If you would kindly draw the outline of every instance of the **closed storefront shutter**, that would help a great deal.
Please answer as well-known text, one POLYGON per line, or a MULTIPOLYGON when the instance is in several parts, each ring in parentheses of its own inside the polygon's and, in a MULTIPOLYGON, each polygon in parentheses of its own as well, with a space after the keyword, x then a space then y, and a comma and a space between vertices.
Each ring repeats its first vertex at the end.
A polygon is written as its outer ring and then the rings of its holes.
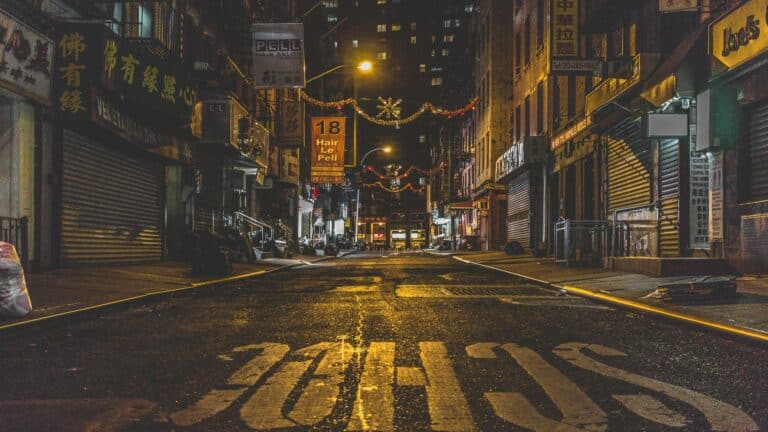
POLYGON ((750 132, 749 136, 750 142, 749 159, 751 168, 750 171, 750 194, 751 200, 756 201, 768 199, 768 103, 765 103, 755 108, 750 117, 750 132))
POLYGON ((609 205, 609 214, 619 209, 649 204, 651 200, 651 163, 652 159, 650 148, 642 139, 641 132, 640 119, 628 119, 618 124, 607 133, 608 157, 609 205))
POLYGON ((162 260, 162 237, 161 233, 162 189, 161 167, 159 162, 134 156, 108 148, 73 132, 64 130, 61 244, 62 265, 107 263, 130 263, 162 260))
POLYGON ((518 242, 524 249, 530 249, 530 206, 531 202, 530 191, 530 179, 529 172, 527 170, 508 183, 507 196, 508 203, 507 210, 507 242, 518 242))
POLYGON ((679 208, 680 189, 679 152, 680 141, 676 139, 666 139, 659 143, 659 189, 661 205, 659 226, 660 232, 660 256, 679 256, 679 208))

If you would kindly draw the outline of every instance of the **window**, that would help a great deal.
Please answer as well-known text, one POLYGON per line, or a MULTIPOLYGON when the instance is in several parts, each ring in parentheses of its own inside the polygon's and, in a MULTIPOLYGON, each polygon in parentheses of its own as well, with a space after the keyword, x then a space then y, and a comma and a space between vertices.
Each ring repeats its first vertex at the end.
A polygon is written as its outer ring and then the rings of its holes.
POLYGON ((415 22, 411 22, 410 25, 410 29, 411 31, 415 31, 417 27, 417 23, 415 22))
POLYGON ((324 0, 323 3, 323 5, 327 8, 338 8, 338 0, 324 0))
POLYGON ((441 52, 441 54, 443 57, 447 57, 450 53, 449 49, 445 48, 443 48, 441 52))
POLYGON ((545 21, 545 15, 544 6, 545 8, 544 0, 538 0, 537 11, 537 48, 542 48, 544 43, 545 21))
POLYGON ((383 52, 377 52, 376 55, 377 60, 387 60, 387 52, 385 51, 381 51, 383 52))
POLYGON ((385 24, 378 24, 376 30, 377 28, 377 32, 381 33, 382 32, 386 32, 387 30, 387 25, 385 24))
POLYGON ((522 46, 520 33, 515 34, 515 77, 519 77, 521 69, 521 52, 522 46))
POLYGON ((521 127, 521 109, 518 105, 515 109, 515 133, 516 131, 515 137, 516 141, 519 141, 522 128, 521 127))
POLYGON ((417 41, 417 37, 415 36, 411 36, 410 39, 410 44, 412 45, 416 45, 417 41))
POLYGON ((524 24, 525 37, 524 46, 525 60, 525 64, 527 67, 530 63, 531 53, 530 54, 531 40, 531 28, 530 17, 526 17, 524 24))
POLYGON ((437 39, 435 35, 432 35, 431 38, 433 44, 436 43, 437 39))
POLYGON ((431 73, 432 72, 441 72, 443 71, 443 67, 439 66, 434 66, 430 68, 431 73))
POLYGON ((576 77, 573 75, 569 75, 568 78, 568 102, 567 100, 568 106, 567 105, 568 114, 568 119, 575 117, 576 111, 576 77))
POLYGON ((352 44, 353 48, 358 48, 359 46, 359 41, 357 39, 353 39, 355 40, 352 40, 352 44))
POLYGON ((449 19, 445 20, 444 19, 443 26, 445 28, 451 28, 453 21, 449 19))
POLYGON ((543 125, 544 121, 544 97, 543 82, 540 82, 537 87, 536 92, 537 118, 537 135, 543 135, 544 131, 543 125))
POLYGON ((447 34, 443 36, 443 42, 446 43, 450 43, 454 42, 455 38, 455 35, 453 34, 447 34))
POLYGON ((437 50, 433 49, 431 51, 431 57, 435 57, 436 55, 436 51, 437 50))
POLYGON ((531 134, 531 125, 530 100, 530 96, 527 96, 524 101, 525 117, 525 136, 530 136, 531 134))
POLYGON ((423 73, 426 72, 426 64, 420 64, 419 67, 419 71, 423 73))
POLYGON ((441 86, 443 83, 443 78, 441 77, 433 77, 431 80, 431 85, 434 86, 441 86))
POLYGON ((387 1, 385 0, 377 0, 377 4, 380 5, 386 5, 387 1))
POLYGON ((466 3, 464 7, 464 12, 467 13, 472 13, 474 9, 474 5, 471 3, 466 3))
POLYGON ((335 14, 331 14, 329 13, 327 18, 328 22, 338 22, 338 16, 335 14))
POLYGON ((461 20, 459 19, 455 19, 454 22, 454 27, 459 28, 461 25, 461 20))
POLYGON ((418 138, 420 144, 421 143, 426 143, 426 135, 424 134, 420 134, 418 138))
POLYGON ((401 30, 401 25, 399 24, 392 24, 391 27, 391 31, 396 32, 401 30))

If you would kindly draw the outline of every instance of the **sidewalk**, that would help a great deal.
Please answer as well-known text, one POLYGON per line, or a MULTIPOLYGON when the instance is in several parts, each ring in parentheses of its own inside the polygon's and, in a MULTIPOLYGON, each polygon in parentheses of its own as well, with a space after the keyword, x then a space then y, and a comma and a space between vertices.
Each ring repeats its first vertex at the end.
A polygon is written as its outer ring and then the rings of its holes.
POLYGON ((737 296, 725 299, 699 300, 682 303, 667 301, 644 297, 656 290, 659 285, 690 280, 698 277, 668 277, 660 278, 637 274, 605 270, 600 268, 576 268, 555 264, 552 259, 527 256, 509 256, 502 252, 489 252, 485 253, 452 254, 458 260, 490 267, 566 290, 572 293, 632 308, 680 319, 679 315, 685 315, 684 321, 708 326, 735 333, 739 333, 738 329, 758 334, 756 338, 768 341, 768 278, 738 278, 737 283, 737 296), (649 308, 633 307, 634 303, 647 306, 649 308), (717 325, 736 328, 735 332, 717 325), (703 321, 708 321, 716 325, 708 325, 703 321))
MULTIPOLYGON (((282 268, 300 265, 335 258, 331 257, 298 255, 291 259, 267 259, 258 261, 254 264, 236 263, 232 275, 221 278, 192 276, 189 264, 181 262, 171 262, 137 265, 101 266, 66 268, 26 275, 26 280, 34 311, 24 318, 13 320, 0 320, 0 330, 57 316, 66 315, 146 296, 155 295, 255 276, 282 268)), ((346 255, 343 251, 340 256, 346 255)))

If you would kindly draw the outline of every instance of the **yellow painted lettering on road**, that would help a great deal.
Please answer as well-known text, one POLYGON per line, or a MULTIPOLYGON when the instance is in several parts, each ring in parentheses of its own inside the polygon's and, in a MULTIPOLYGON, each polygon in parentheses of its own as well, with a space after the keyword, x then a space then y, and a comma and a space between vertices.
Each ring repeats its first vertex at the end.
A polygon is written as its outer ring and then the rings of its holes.
POLYGON ((317 350, 324 351, 325 354, 315 370, 313 377, 309 382, 290 413, 287 417, 299 425, 308 426, 314 425, 330 415, 337 402, 340 388, 354 351, 352 345, 343 342, 325 343, 316 345, 298 352, 296 354, 308 354, 315 357, 317 350))
POLYGON ((734 431, 758 431, 759 427, 751 418, 742 411, 731 405, 709 397, 695 391, 628 372, 605 364, 585 355, 582 350, 587 349, 598 355, 607 356, 626 356, 626 354, 606 346, 581 343, 567 343, 559 345, 554 351, 555 354, 574 365, 601 375, 622 381, 664 394, 692 406, 701 411, 710 424, 713 431, 719 432, 734 431))
POLYGON ((617 400, 629 410, 639 416, 660 424, 670 427, 681 428, 689 425, 690 421, 684 416, 672 410, 656 399, 648 395, 638 394, 636 395, 613 395, 613 398, 617 400))
POLYGON ((193 405, 187 408, 172 414, 171 418, 177 425, 186 426, 198 423, 226 409, 251 386, 255 385, 264 374, 282 359, 289 350, 289 345, 274 343, 261 343, 233 349, 232 353, 238 353, 261 349, 261 353, 252 359, 232 375, 226 382, 230 385, 242 386, 242 388, 226 389, 215 389, 211 391, 193 405))
POLYGON ((545 392, 563 414, 562 422, 577 429, 593 431, 604 431, 607 427, 607 415, 582 391, 569 379, 532 350, 512 343, 508 343, 502 346, 533 379, 543 388, 545 392))
POLYGON ((295 427, 296 423, 284 418, 282 414, 282 408, 286 399, 312 364, 312 359, 307 361, 289 362, 283 364, 275 374, 271 376, 241 408, 240 413, 242 420, 250 427, 258 430, 295 427))
POLYGON ((372 342, 367 351, 364 369, 361 376, 350 421, 347 427, 347 431, 361 431, 365 430, 386 431, 394 431, 394 401, 393 390, 395 342, 372 342))
POLYGON ((428 383, 426 390, 429 411, 431 422, 431 429, 439 431, 472 431, 476 429, 467 401, 463 393, 450 361, 445 345, 441 342, 419 342, 421 361, 427 376, 428 383))
POLYGON ((508 422, 536 432, 584 432, 584 429, 577 428, 568 424, 553 420, 540 414, 522 394, 518 393, 494 392, 485 393, 485 396, 488 400, 497 416, 508 422))

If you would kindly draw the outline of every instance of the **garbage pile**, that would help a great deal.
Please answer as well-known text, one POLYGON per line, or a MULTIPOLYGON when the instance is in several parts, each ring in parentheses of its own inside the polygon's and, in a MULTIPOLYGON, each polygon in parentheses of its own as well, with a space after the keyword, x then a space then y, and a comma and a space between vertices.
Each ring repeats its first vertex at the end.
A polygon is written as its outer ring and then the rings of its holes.
POLYGON ((0 319, 20 318, 28 314, 32 311, 32 306, 25 280, 23 268, 20 258, 14 246, 10 243, 0 242, 0 319))

